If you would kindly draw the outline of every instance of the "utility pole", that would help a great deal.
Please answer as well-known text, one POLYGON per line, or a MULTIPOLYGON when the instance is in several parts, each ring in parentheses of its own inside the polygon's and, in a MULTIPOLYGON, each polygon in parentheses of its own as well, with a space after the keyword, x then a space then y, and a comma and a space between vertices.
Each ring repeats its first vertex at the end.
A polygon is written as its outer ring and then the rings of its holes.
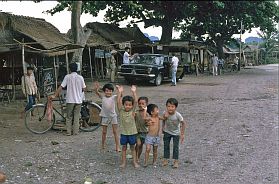
POLYGON ((240 71, 241 60, 242 46, 242 26, 243 28, 242 23, 242 19, 241 22, 240 35, 240 43, 239 54, 238 67, 238 71, 240 71))

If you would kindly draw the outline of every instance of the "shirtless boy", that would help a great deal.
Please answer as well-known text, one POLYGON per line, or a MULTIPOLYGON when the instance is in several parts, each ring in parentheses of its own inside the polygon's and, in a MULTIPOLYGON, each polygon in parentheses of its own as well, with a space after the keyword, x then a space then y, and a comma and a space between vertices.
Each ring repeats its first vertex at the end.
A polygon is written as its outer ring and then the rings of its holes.
POLYGON ((147 167, 149 158, 149 154, 151 149, 151 146, 153 146, 153 165, 156 165, 156 162, 158 154, 157 155, 158 146, 160 142, 159 131, 160 133, 160 122, 158 106, 154 104, 149 104, 147 107, 147 111, 150 116, 151 117, 146 118, 147 123, 148 127, 148 132, 145 139, 146 148, 144 164, 144 167, 147 167))

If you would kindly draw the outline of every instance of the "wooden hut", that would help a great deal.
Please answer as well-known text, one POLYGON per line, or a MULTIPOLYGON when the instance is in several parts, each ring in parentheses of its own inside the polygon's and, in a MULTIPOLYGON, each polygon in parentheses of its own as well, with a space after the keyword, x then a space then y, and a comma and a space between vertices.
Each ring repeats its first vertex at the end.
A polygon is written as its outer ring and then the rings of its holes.
POLYGON ((245 59, 247 59, 243 62, 245 62, 245 66, 248 65, 258 65, 259 61, 258 60, 259 50, 258 45, 246 45, 243 49, 243 54, 245 55, 245 59))
POLYGON ((132 46, 133 49, 132 50, 133 53, 148 53, 152 52, 152 45, 150 39, 145 36, 141 31, 136 24, 132 27, 120 28, 123 30, 133 39, 132 46))
POLYGON ((35 74, 36 79, 40 88, 43 82, 44 69, 52 68, 54 76, 58 70, 53 70, 57 65, 58 67, 60 62, 67 59, 68 54, 66 54, 74 51, 74 49, 79 48, 80 46, 72 44, 69 39, 61 34, 58 29, 51 24, 42 19, 30 17, 14 15, 8 13, 0 12, 0 62, 1 60, 0 69, 0 85, 2 86, 13 85, 13 88, 21 83, 21 77, 26 71, 26 66, 30 64, 34 65, 38 69, 35 74))
POLYGON ((199 65, 201 70, 203 71, 208 68, 210 56, 211 52, 208 49, 208 47, 204 42, 195 40, 188 40, 174 39, 168 44, 161 44, 157 42, 155 42, 152 49, 154 53, 162 53, 166 50, 168 51, 168 55, 172 55, 173 52, 179 59, 186 68, 185 69, 187 73, 190 72, 190 68, 194 69, 194 59, 199 65))
POLYGON ((131 47, 131 53, 138 53, 151 52, 151 47, 147 45, 150 43, 149 39, 145 37, 143 33, 139 29, 138 27, 128 28, 120 28, 116 25, 105 23, 91 22, 84 25, 88 28, 92 30, 91 36, 89 38, 86 45, 87 49, 84 49, 83 54, 83 70, 82 72, 85 77, 90 75, 90 64, 92 67, 94 77, 95 76, 100 76, 104 77, 110 56, 110 51, 114 49, 118 51, 116 58, 117 62, 117 66, 122 65, 122 58, 124 51, 124 47, 131 47))

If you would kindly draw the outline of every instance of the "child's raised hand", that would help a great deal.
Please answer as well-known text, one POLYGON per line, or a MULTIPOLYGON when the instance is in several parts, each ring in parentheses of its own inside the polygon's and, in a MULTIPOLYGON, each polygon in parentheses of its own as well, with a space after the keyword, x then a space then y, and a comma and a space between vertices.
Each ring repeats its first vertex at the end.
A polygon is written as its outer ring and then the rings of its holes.
POLYGON ((136 86, 134 85, 131 86, 131 91, 134 92, 136 92, 136 86))
POLYGON ((122 93, 124 91, 123 86, 117 85, 116 86, 116 87, 119 93, 122 93))
POLYGON ((98 90, 99 90, 100 86, 99 82, 97 81, 95 82, 94 83, 93 89, 98 90))

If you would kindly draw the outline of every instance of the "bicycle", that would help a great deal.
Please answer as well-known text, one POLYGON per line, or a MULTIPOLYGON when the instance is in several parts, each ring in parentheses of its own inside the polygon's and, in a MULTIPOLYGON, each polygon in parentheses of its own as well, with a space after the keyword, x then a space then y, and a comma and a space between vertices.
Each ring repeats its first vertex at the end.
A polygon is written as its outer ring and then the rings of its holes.
MULTIPOLYGON (((32 106, 32 108, 25 112, 25 125, 27 129, 33 133, 40 134, 42 134, 53 128, 56 129, 60 129, 65 130, 66 128, 66 117, 64 116, 65 112, 65 107, 62 99, 60 96, 58 100, 55 99, 51 101, 59 101, 60 106, 61 108, 61 112, 58 110, 53 106, 53 111, 51 121, 48 121, 47 118, 46 114, 47 110, 47 102, 44 104, 36 104, 32 106), (59 115, 62 119, 58 121, 55 117, 55 113, 59 115)), ((101 123, 101 118, 99 114, 101 110, 101 106, 91 101, 83 101, 81 108, 80 129, 82 131, 89 132, 97 130, 100 127, 101 123)))

